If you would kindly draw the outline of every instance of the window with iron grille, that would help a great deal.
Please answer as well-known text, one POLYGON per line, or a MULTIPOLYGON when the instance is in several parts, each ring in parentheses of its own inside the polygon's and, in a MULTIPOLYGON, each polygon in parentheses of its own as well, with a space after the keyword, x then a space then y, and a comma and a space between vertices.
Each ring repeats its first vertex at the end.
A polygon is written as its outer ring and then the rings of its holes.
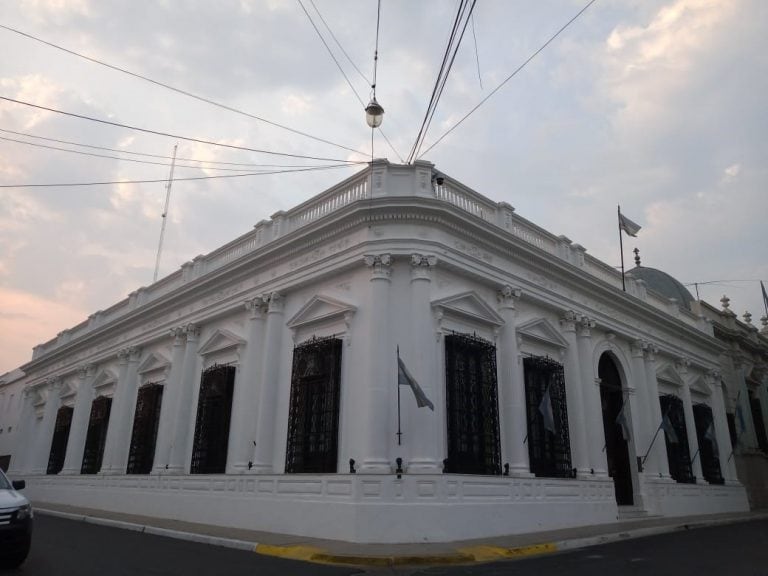
POLYGON ((127 469, 127 474, 149 474, 152 468, 154 457, 163 391, 163 386, 155 383, 149 383, 139 388, 133 425, 127 469))
POLYGON ((731 444, 734 449, 737 445, 738 436, 737 434, 735 420, 735 413, 726 413, 726 416, 728 425, 729 435, 731 440, 731 444))
POLYGON ((547 357, 533 356, 524 358, 524 371, 527 413, 528 435, 527 439, 531 472, 540 477, 569 477, 573 475, 571 459, 564 370, 561 364, 547 357))
POLYGON ((111 408, 112 398, 100 396, 93 400, 89 421, 81 469, 81 474, 95 474, 99 472, 101 468, 108 427, 111 408))
POLYGON ((703 476, 709 483, 716 484, 723 484, 724 480, 722 476, 719 457, 718 447, 716 439, 712 409, 708 406, 704 404, 694 404, 693 407, 694 418, 699 448, 699 454, 703 476))
POLYGON ((667 450, 670 474, 678 483, 696 483, 692 472, 691 459, 684 413, 683 403, 681 399, 673 395, 664 395, 659 398, 663 417, 668 419, 674 432, 674 438, 665 432, 665 439, 667 450))
POLYGON ((295 347, 293 357, 285 473, 333 473, 337 472, 342 340, 336 337, 314 338, 295 347))
POLYGON ((232 403, 236 368, 228 365, 214 365, 202 373, 194 437, 193 451, 190 472, 194 474, 218 474, 225 473, 232 403))
POLYGON ((749 394, 750 406, 754 425, 757 438, 758 446, 762 451, 768 453, 768 439, 766 436, 766 430, 762 412, 760 398, 750 389, 749 394))
POLYGON ((63 406, 58 409, 47 467, 47 474, 57 474, 62 470, 64 462, 68 438, 70 431, 73 412, 73 407, 63 406))
POLYGON ((448 454, 443 469, 447 473, 497 475, 501 473, 496 362, 496 348, 494 344, 476 336, 467 334, 454 334, 445 336, 446 393, 447 421, 447 442, 448 454))

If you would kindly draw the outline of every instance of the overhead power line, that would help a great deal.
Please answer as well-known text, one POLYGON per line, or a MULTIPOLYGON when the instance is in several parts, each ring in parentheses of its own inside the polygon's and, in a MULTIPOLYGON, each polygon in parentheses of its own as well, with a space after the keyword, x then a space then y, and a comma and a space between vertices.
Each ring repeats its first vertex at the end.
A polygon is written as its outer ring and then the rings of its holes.
MULTIPOLYGON (((58 147, 39 143, 27 142, 17 139, 0 136, 0 141, 11 142, 40 148, 76 154, 91 157, 136 163, 160 166, 166 167, 171 165, 169 163, 121 157, 82 151, 58 147)), ((175 168, 185 168, 201 170, 213 170, 235 172, 248 172, 249 169, 243 168, 209 167, 180 164, 175 164, 175 168)))
POLYGON ((278 123, 218 102, 213 100, 167 84, 89 56, 77 52, 8 26, 0 24, 0 28, 4 29, 77 57, 145 81, 183 95, 214 106, 270 125, 313 140, 349 151, 359 153, 355 149, 336 143, 278 123))
MULTIPOLYGON (((299 4, 326 50, 349 87, 352 91, 363 109, 366 105, 362 98, 350 80, 313 19, 301 0, 297 0, 299 4)), ((395 154, 403 161, 402 157, 384 133, 379 126, 378 130, 381 135, 395 154)), ((333 38, 335 38, 328 25, 323 18, 316 6, 312 3, 313 6, 333 38)), ((346 53, 337 39, 336 41, 343 53, 346 53)), ((365 80, 365 76, 358 70, 358 71, 365 80)), ((378 41, 378 27, 377 29, 377 43, 378 41)))
MULTIPOLYGON (((172 160, 171 156, 132 151, 128 150, 88 144, 72 141, 40 136, 27 133, 0 128, 0 132, 12 134, 19 136, 81 147, 89 149, 103 150, 123 154, 168 160, 172 160)), ((178 157, 177 160, 207 164, 212 164, 234 166, 241 166, 249 168, 259 167, 262 168, 285 168, 308 167, 308 165, 302 164, 276 164, 254 163, 241 163, 222 161, 206 160, 178 157)))
POLYGON ((454 22, 443 57, 441 64, 424 118, 408 158, 408 162, 412 163, 418 155, 432 121, 454 62, 473 12, 476 0, 469 4, 468 0, 462 0, 459 4, 454 22), (457 36, 458 30, 462 31, 457 36))
POLYGON ((355 164, 362 163, 359 161, 353 161, 335 158, 319 157, 266 150, 215 142, 208 140, 184 136, 161 131, 143 128, 96 118, 43 106, 3 96, 0 96, 0 100, 3 100, 30 107, 94 122, 140 132, 198 143, 214 146, 247 151, 271 155, 315 160, 319 161, 336 162, 355 164))
MULTIPOLYGON (((194 177, 190 177, 174 178, 174 182, 181 181, 194 181, 259 176, 290 173, 304 172, 353 167, 349 164, 337 164, 305 168, 280 170, 262 171, 249 173, 194 177)), ((81 187, 107 185, 142 184, 163 183, 167 183, 168 179, 148 179, 146 180, 124 180, 92 182, 64 183, 17 184, 0 184, 0 188, 37 188, 60 187, 81 187)))
POLYGON ((486 102, 510 80, 520 72, 524 68, 540 53, 545 49, 564 31, 584 13, 597 0, 591 0, 578 12, 554 34, 539 48, 521 64, 517 68, 474 107, 449 129, 427 148, 424 152, 419 155, 419 159, 424 156, 454 130, 460 126, 463 122, 486 102))

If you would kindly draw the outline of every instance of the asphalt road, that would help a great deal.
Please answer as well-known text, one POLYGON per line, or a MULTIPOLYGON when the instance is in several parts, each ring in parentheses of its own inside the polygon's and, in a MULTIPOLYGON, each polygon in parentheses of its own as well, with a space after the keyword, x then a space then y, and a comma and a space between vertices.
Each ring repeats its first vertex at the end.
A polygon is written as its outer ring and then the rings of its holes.
POLYGON ((465 566, 423 567, 380 569, 333 567, 278 559, 247 552, 189 542, 46 516, 37 515, 32 550, 27 562, 19 569, 1 574, 47 576, 177 576, 304 575, 335 576, 358 574, 412 576, 468 575, 477 576, 593 576, 607 574, 612 576, 637 575, 662 576, 768 576, 768 519, 637 539, 531 559, 465 566))
POLYGON ((263 556, 252 552, 235 550, 69 520, 38 514, 35 518, 32 549, 27 560, 19 569, 0 573, 4 575, 65 576, 238 576, 273 576, 302 575, 341 576, 361 573, 359 569, 316 565, 263 556))
POLYGON ((538 558, 473 566, 413 570, 405 574, 424 576, 453 575, 492 576, 510 575, 519 576, 635 576, 768 576, 768 520, 762 520, 709 528, 702 528, 656 536, 636 539, 538 558))

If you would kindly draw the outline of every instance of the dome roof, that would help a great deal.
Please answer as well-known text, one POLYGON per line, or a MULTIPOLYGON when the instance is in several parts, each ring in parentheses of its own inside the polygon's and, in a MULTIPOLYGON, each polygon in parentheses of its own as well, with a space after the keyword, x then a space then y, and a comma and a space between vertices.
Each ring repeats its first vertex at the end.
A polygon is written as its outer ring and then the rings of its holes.
POLYGON ((679 305, 683 308, 690 309, 690 304, 696 300, 683 284, 670 275, 658 269, 639 266, 637 266, 625 274, 634 278, 643 280, 649 289, 663 296, 676 299, 679 305))

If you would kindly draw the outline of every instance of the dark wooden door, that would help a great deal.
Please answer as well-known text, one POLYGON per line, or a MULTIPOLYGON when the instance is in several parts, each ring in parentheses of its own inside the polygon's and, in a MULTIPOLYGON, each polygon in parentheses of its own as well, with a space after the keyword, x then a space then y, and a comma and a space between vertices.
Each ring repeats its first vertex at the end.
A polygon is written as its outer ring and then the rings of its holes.
MULTIPOLYGON (((629 431, 623 429, 620 416, 625 401, 618 369, 610 356, 604 353, 599 362, 598 373, 601 382, 600 389, 605 445, 609 474, 613 479, 617 505, 630 505, 634 503, 628 440, 624 437, 629 431)), ((628 408, 622 415, 628 429, 628 408)))

